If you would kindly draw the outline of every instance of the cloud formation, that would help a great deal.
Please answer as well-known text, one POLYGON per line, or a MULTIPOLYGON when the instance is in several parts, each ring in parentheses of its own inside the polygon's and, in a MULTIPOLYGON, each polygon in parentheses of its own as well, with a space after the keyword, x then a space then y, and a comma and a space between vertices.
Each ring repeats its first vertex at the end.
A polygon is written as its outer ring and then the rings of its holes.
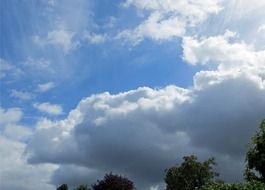
POLYGON ((12 78, 16 78, 23 74, 23 71, 19 68, 16 67, 6 60, 1 58, 0 59, 0 78, 1 80, 6 79, 9 77, 12 78))
POLYGON ((47 113, 51 115, 59 115, 63 114, 63 110, 61 106, 61 105, 56 104, 52 104, 48 102, 43 102, 45 103, 34 103, 33 106, 35 108, 41 112, 47 113))
POLYGON ((55 86, 54 82, 46 82, 48 83, 43 83, 38 85, 37 91, 40 92, 46 92, 50 90, 55 87, 55 86))
POLYGON ((74 33, 66 30, 60 29, 49 32, 48 31, 47 37, 43 38, 37 35, 33 37, 33 41, 38 45, 43 46, 50 45, 54 45, 60 47, 66 53, 67 53, 71 50, 73 50, 77 48, 79 44, 79 43, 73 40, 74 36, 74 33))
POLYGON ((194 0, 190 1, 183 0, 177 1, 171 0, 167 1, 153 0, 146 0, 142 1, 138 0, 128 0, 122 5, 126 8, 127 7, 134 6, 137 10, 142 11, 146 11, 148 15, 145 20, 141 22, 138 26, 133 29, 127 29, 118 34, 116 38, 121 39, 130 40, 133 44, 137 44, 145 38, 149 38, 156 41, 169 40, 176 37, 181 37, 186 34, 186 30, 194 27, 200 24, 207 19, 210 14, 215 14, 222 10, 222 8, 217 0, 197 1, 194 0))
POLYGON ((30 100, 34 98, 34 95, 31 93, 24 90, 20 90, 12 89, 10 95, 11 97, 16 98, 22 101, 25 101, 30 100))
MULTIPOLYGON (((186 89, 170 86, 160 89, 153 89, 145 87, 114 95, 106 93, 91 96, 82 100, 77 107, 69 113, 67 119, 59 121, 52 121, 46 120, 38 124, 38 129, 28 148, 29 162, 34 163, 52 163, 61 164, 60 169, 54 173, 52 181, 56 184, 62 183, 64 178, 62 174, 69 170, 68 165, 76 165, 86 168, 80 175, 84 175, 79 179, 84 179, 83 183, 93 183, 88 180, 98 177, 103 173, 111 171, 123 174, 135 180, 141 189, 147 189, 153 185, 160 184, 164 174, 164 170, 180 160, 182 156, 189 154, 197 154, 201 159, 216 155, 224 179, 231 181, 241 180, 246 148, 251 136, 254 132, 265 112, 265 90, 264 79, 259 81, 243 72, 213 83, 210 81, 215 81, 221 71, 213 70, 211 76, 203 75, 208 81, 203 88, 196 88, 186 89), (231 168, 231 163, 237 163, 231 168)), ((201 86, 200 82, 204 80, 194 77, 195 83, 201 86)))
POLYGON ((32 128, 27 127, 20 124, 20 120, 22 119, 23 113, 20 108, 13 108, 5 109, 0 107, 0 151, 2 156, 0 158, 0 166, 1 170, 0 175, 1 182, 0 183, 0 189, 17 190, 15 189, 30 190, 38 189, 45 190, 51 190, 55 188, 49 184, 50 178, 53 172, 56 168, 56 165, 46 164, 41 164, 37 166, 32 165, 27 163, 27 158, 25 154, 25 151, 27 144, 26 142, 32 137, 33 132, 32 128))
MULTIPOLYGON (((139 189, 149 189, 156 186, 162 190, 164 170, 174 164, 179 163, 183 155, 196 154, 201 160, 215 155, 218 165, 217 169, 225 181, 242 181, 242 171, 244 167, 244 158, 248 143, 265 112, 265 76, 264 27, 264 2, 254 0, 254 2, 233 0, 174 1, 146 0, 128 0, 123 3, 123 8, 135 7, 141 22, 134 27, 123 30, 119 28, 115 39, 126 39, 135 45, 147 38, 158 42, 180 38, 183 54, 178 52, 186 63, 197 68, 198 72, 193 77, 193 86, 183 88, 173 85, 158 88, 140 87, 136 89, 116 94, 105 93, 95 94, 85 98, 63 119, 39 118, 34 128, 30 128, 22 123, 23 113, 20 108, 0 109, 0 152, 6 154, 0 160, 4 173, 0 177, 5 182, 0 184, 0 189, 54 189, 54 184, 67 183, 72 186, 83 183, 90 185, 109 171, 127 176, 134 181, 139 189)), ((65 55, 82 46, 78 43, 100 44, 111 38, 109 35, 98 28, 97 33, 93 32, 94 23, 90 22, 89 1, 83 0, 72 1, 66 0, 61 3, 53 0, 48 2, 49 10, 55 14, 48 18, 51 24, 41 33, 37 33, 33 40, 44 49, 54 45, 58 50, 55 55, 62 58, 57 62, 44 58, 28 57, 20 66, 30 74, 36 75, 51 73, 55 74, 63 69, 71 70, 74 66, 63 60, 69 58, 70 62, 75 62, 71 55, 65 55)), ((60 104, 52 104, 47 100, 39 104, 34 99, 33 107, 49 116, 58 116, 64 113, 60 104)), ((4 59, 0 59, 0 79, 8 78, 17 68, 4 59)), ((34 96, 29 91, 12 89, 10 96, 23 100, 31 100, 34 96)), ((38 84, 37 92, 45 92, 55 87, 53 82, 38 84)), ((105 28, 112 28, 118 25, 119 20, 112 16, 105 28)))
POLYGON ((106 34, 102 34, 90 33, 86 31, 84 33, 84 37, 83 37, 88 43, 93 44, 99 44, 103 43, 107 40, 107 36, 106 34))
POLYGON ((19 108, 10 108, 6 110, 2 108, 0 108, 0 119, 1 117, 0 124, 3 125, 11 123, 14 123, 20 120, 23 114, 22 110, 19 108))
POLYGON ((265 51, 263 50, 260 51, 242 41, 238 42, 234 38, 237 34, 230 31, 226 31, 224 35, 215 36, 207 38, 197 39, 193 37, 185 37, 182 44, 183 50, 183 59, 189 63, 194 65, 199 64, 206 65, 210 67, 215 67, 217 70, 205 70, 197 73, 194 77, 196 79, 194 82, 195 86, 199 88, 205 85, 207 86, 212 83, 218 83, 229 78, 234 78, 240 75, 246 75, 256 81, 256 82, 262 89, 264 85, 265 71, 265 51))

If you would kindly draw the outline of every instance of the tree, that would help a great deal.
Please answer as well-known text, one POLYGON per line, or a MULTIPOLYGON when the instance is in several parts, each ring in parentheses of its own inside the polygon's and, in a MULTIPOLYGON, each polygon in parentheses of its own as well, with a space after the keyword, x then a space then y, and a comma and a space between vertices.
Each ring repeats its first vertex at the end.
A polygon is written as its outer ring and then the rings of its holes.
POLYGON ((98 180, 97 183, 91 186, 93 190, 134 190, 135 188, 133 182, 126 178, 118 175, 113 175, 111 172, 110 174, 106 174, 102 180, 98 180))
POLYGON ((68 188, 67 184, 63 184, 58 187, 57 186, 57 190, 68 190, 68 188))
POLYGON ((209 183, 203 186, 200 190, 265 190, 265 184, 261 182, 257 181, 251 181, 244 183, 240 183, 228 184, 217 182, 209 183))
POLYGON ((219 175, 219 174, 213 171, 213 167, 215 164, 214 158, 211 158, 206 161, 202 162, 197 161, 197 157, 193 155, 189 156, 183 157, 184 161, 180 166, 174 166, 167 170, 166 171, 166 175, 165 179, 166 185, 166 190, 192 190, 201 188, 206 183, 211 181, 214 177, 219 175))
POLYGON ((247 180, 257 180, 262 182, 265 183, 265 118, 261 123, 259 129, 259 130, 252 138, 252 142, 251 146, 248 151, 246 156, 246 160, 247 164, 246 165, 245 176, 247 180))
POLYGON ((73 190, 88 190, 87 185, 79 185, 78 187, 73 190))

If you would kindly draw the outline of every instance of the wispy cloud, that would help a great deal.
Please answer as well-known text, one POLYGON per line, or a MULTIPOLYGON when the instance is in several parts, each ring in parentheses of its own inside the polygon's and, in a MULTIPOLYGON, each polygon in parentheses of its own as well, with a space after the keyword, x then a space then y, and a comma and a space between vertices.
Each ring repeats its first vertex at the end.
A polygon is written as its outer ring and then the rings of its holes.
POLYGON ((134 6, 140 11, 146 11, 148 15, 146 19, 133 29, 127 29, 119 33, 116 37, 116 39, 122 39, 130 41, 135 45, 142 41, 145 38, 149 38, 156 41, 169 40, 175 37, 181 37, 185 34, 187 29, 194 27, 198 25, 207 19, 210 14, 214 14, 219 12, 222 8, 217 0, 199 1, 189 1, 183 0, 177 1, 171 0, 163 2, 156 0, 143 0, 145 1, 137 0, 127 0, 122 6, 126 8, 130 6, 134 6))
POLYGON ((19 68, 15 66, 6 60, 1 58, 0 59, 0 79, 4 79, 8 78, 12 80, 15 79, 19 78, 24 72, 19 68))
POLYGON ((27 69, 37 72, 41 71, 42 72, 50 72, 50 73, 54 72, 51 61, 49 59, 41 58, 37 58, 29 57, 24 61, 22 62, 22 66, 23 66, 27 69))
POLYGON ((61 106, 61 105, 56 104, 52 104, 48 102, 43 102, 45 103, 34 103, 33 106, 35 108, 41 112, 48 113, 46 114, 53 115, 59 115, 63 114, 63 110, 61 106))
POLYGON ((40 92, 46 92, 50 90, 56 86, 54 82, 46 82, 48 83, 39 84, 37 88, 37 91, 40 92))
POLYGON ((16 98, 23 101, 30 100, 34 98, 35 96, 33 93, 25 91, 26 90, 20 90, 12 89, 10 95, 11 97, 16 98))
POLYGON ((15 123, 21 120, 21 119, 23 115, 23 113, 21 109, 19 108, 15 108, 3 109, 1 106, 0 109, 0 124, 5 124, 3 125, 8 124, 15 123))
POLYGON ((62 29, 58 29, 50 32, 48 32, 47 36, 42 38, 41 37, 37 35, 33 37, 33 41, 38 45, 42 46, 43 47, 49 45, 53 45, 58 47, 62 49, 64 53, 68 53, 70 51, 75 49, 79 46, 79 42, 74 40, 75 33, 73 32, 62 29))
POLYGON ((84 37, 83 37, 85 41, 91 44, 99 44, 104 43, 107 39, 107 35, 105 34, 101 34, 91 33, 87 31, 84 32, 84 37))

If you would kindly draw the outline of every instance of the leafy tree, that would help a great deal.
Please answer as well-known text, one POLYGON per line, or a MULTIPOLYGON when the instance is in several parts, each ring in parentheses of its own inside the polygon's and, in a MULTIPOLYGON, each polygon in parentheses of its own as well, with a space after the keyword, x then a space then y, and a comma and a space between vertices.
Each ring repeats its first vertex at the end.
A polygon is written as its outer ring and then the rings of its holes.
POLYGON ((265 190, 265 184, 261 182, 255 181, 250 181, 246 183, 231 184, 219 183, 215 182, 206 184, 199 190, 265 190))
POLYGON ((118 175, 113 175, 111 172, 110 174, 106 174, 102 180, 98 180, 96 184, 94 184, 91 186, 93 190, 134 190, 135 188, 133 182, 126 178, 118 175))
POLYGON ((73 190, 88 190, 87 186, 85 185, 79 185, 78 187, 73 190))
POLYGON ((201 163, 201 162, 197 161, 197 157, 193 155, 189 156, 183 157, 184 161, 180 166, 174 166, 167 170, 166 171, 166 175, 165 179, 166 185, 166 190, 191 190, 198 189, 208 182, 210 182, 214 177, 219 175, 219 174, 213 171, 213 167, 215 164, 214 158, 211 158, 201 163))
POLYGON ((248 152, 247 151, 246 160, 247 164, 246 166, 245 175, 247 180, 258 180, 264 183, 265 183, 265 118, 261 123, 259 129, 259 130, 252 138, 252 143, 250 148, 248 152))
POLYGON ((58 187, 57 186, 57 190, 68 190, 68 188, 67 184, 63 184, 58 187))

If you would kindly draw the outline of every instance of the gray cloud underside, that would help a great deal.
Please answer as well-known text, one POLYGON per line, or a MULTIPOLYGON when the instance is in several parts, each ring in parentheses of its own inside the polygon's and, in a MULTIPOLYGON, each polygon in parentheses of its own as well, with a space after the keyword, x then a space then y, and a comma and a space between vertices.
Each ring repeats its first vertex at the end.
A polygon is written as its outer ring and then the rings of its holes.
POLYGON ((67 119, 59 121, 40 121, 35 136, 27 148, 30 163, 54 163, 61 164, 60 168, 54 173, 52 180, 54 184, 68 182, 73 185, 77 183, 91 183, 105 173, 111 171, 125 175, 134 180, 139 187, 146 188, 162 182, 165 169, 176 163, 180 163, 182 155, 195 154, 201 159, 205 159, 210 156, 216 156, 218 163, 218 168, 225 180, 232 181, 241 180, 245 154, 249 140, 255 131, 265 112, 265 96, 264 81, 262 86, 258 85, 256 81, 244 74, 238 74, 237 78, 229 78, 201 89, 182 89, 175 86, 170 86, 160 89, 140 88, 124 93, 113 95, 106 93, 91 96, 81 101, 75 110, 71 111, 67 119))

